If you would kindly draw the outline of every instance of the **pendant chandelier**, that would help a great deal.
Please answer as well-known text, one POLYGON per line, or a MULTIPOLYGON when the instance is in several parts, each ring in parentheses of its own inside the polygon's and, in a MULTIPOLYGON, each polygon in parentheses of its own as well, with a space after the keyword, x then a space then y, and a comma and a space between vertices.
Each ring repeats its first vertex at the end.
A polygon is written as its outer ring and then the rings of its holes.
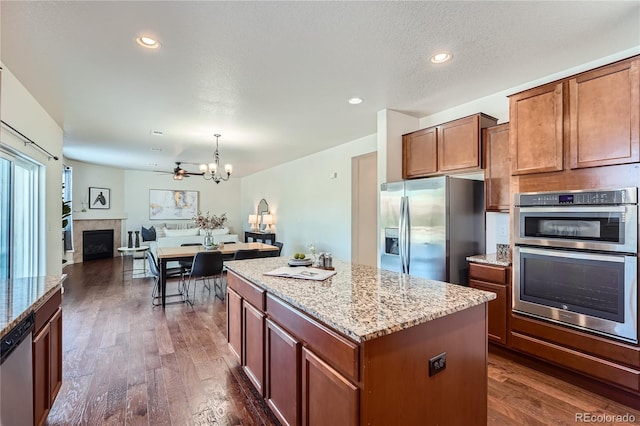
POLYGON ((205 180, 213 180, 217 184, 221 181, 228 181, 230 176, 232 172, 232 164, 225 164, 224 169, 224 174, 220 171, 220 162, 218 144, 218 138, 222 135, 218 134, 215 134, 216 140, 216 147, 214 155, 214 162, 207 164, 200 164, 199 168, 202 173, 205 180), (224 175, 226 173, 226 178, 224 175))

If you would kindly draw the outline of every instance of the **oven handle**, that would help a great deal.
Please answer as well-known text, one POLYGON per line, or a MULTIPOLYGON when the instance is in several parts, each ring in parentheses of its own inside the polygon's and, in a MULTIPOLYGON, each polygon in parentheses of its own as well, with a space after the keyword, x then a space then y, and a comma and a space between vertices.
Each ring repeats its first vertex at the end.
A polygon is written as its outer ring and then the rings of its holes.
POLYGON ((516 206, 513 212, 517 215, 520 213, 594 213, 618 213, 620 212, 627 213, 632 209, 637 209, 637 205, 610 205, 606 206, 553 206, 555 207, 547 206, 516 206))
POLYGON ((636 259, 636 255, 627 255, 614 253, 608 254, 591 253, 572 251, 568 251, 519 246, 515 246, 515 253, 516 257, 520 253, 525 253, 551 257, 578 259, 611 262, 624 263, 629 260, 628 258, 636 259))

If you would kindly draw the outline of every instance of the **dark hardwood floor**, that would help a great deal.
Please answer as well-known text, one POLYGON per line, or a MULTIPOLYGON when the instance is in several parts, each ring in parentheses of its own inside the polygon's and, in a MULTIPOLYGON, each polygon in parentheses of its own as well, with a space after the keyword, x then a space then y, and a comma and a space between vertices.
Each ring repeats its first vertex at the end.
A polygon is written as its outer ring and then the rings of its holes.
MULTIPOLYGON (((254 392, 226 345, 226 311, 224 303, 199 286, 194 307, 184 304, 169 305, 165 310, 151 305, 152 278, 131 278, 130 272, 123 283, 121 273, 121 257, 65 266, 64 271, 68 276, 63 297, 63 385, 46 423, 50 425, 86 424, 91 425, 272 425, 277 423, 262 401, 254 392)), ((640 422, 640 412, 614 402, 496 355, 489 354, 489 372, 488 425, 563 425, 576 424, 576 413, 619 415, 629 414, 635 416, 635 423, 640 422)), ((169 282, 169 292, 175 291, 176 281, 169 282)), ((590 424, 622 424, 609 421, 590 424)))

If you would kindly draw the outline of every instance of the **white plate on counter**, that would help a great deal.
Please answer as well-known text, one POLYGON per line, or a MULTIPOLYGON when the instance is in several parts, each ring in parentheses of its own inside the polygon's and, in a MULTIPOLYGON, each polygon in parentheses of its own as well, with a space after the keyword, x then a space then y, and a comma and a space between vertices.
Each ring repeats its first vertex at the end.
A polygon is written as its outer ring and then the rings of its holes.
POLYGON ((307 258, 303 259, 289 259, 288 264, 291 266, 309 266, 312 264, 312 260, 310 258, 307 258))

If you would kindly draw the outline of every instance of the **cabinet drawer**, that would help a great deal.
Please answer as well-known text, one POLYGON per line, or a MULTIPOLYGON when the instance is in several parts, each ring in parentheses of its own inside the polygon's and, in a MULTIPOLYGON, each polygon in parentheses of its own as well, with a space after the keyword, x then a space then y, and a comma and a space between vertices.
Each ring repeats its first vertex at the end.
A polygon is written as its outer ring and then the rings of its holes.
POLYGON ((232 272, 228 272, 227 279, 228 287, 234 290, 243 298, 253 305, 255 307, 264 312, 265 308, 265 290, 258 287, 241 278, 232 272))
POLYGON ((470 263, 469 277, 475 279, 483 281, 489 281, 499 283, 507 283, 507 272, 508 268, 480 264, 474 263, 470 263))
POLYGON ((312 319, 296 309, 291 307, 282 301, 268 294, 267 299, 267 313, 273 320, 311 348, 327 362, 354 381, 358 381, 358 372, 359 346, 312 319))
POLYGON ((34 332, 34 336, 45 325, 48 323, 50 318, 56 313, 58 309, 61 305, 62 299, 61 290, 59 289, 54 293, 39 307, 35 311, 34 332))

